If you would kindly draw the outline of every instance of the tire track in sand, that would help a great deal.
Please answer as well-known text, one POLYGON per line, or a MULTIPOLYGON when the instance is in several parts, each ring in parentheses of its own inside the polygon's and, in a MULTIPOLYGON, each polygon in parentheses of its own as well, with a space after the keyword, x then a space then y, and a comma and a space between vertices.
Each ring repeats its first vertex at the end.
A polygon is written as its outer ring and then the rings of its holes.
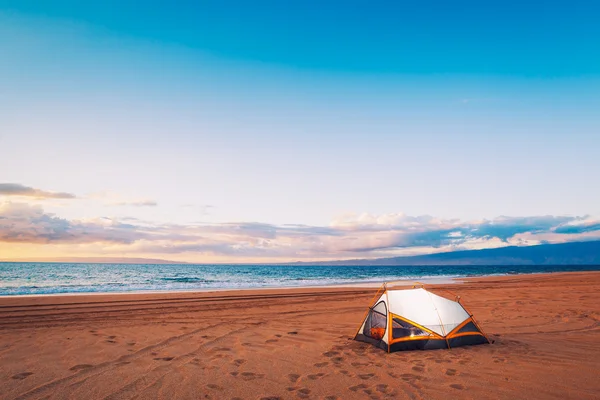
POLYGON ((53 392, 66 385, 71 384, 76 384, 80 381, 85 380, 111 369, 136 360, 153 352, 162 349, 191 338, 196 335, 205 331, 213 329, 222 325, 230 325, 230 322, 226 321, 198 329, 181 335, 170 337, 156 344, 145 347, 134 353, 122 356, 117 359, 104 362, 79 371, 79 372, 47 383, 32 389, 16 397, 15 400, 23 400, 46 396, 49 391, 53 392))
POLYGON ((153 369, 141 377, 126 385, 114 392, 104 397, 104 400, 111 400, 130 399, 136 394, 140 394, 146 389, 151 387, 157 383, 175 369, 183 366, 193 361, 199 355, 205 353, 205 349, 210 346, 217 345, 229 337, 237 333, 245 331, 249 326, 245 325, 240 328, 226 333, 213 340, 203 343, 191 352, 182 355, 175 358, 167 365, 162 365, 153 369))

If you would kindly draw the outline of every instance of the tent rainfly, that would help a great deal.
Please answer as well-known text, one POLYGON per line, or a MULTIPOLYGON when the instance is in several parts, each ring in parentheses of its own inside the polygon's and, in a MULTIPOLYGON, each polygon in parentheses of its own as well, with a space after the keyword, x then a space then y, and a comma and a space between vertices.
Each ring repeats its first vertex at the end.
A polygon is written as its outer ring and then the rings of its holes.
POLYGON ((460 346, 490 343, 488 339, 472 316, 460 302, 460 296, 455 300, 451 300, 432 293, 421 287, 414 286, 410 289, 389 289, 385 283, 378 291, 354 339, 375 345, 389 352, 405 350, 450 348, 460 346))

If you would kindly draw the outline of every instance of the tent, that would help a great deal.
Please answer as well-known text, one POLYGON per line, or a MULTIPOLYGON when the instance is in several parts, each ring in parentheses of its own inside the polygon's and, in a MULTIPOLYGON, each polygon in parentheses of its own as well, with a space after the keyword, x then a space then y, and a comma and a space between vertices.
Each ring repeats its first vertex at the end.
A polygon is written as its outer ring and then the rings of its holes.
POLYGON ((488 339, 473 317, 460 302, 460 296, 455 296, 454 300, 431 293, 422 287, 414 286, 410 289, 388 289, 388 284, 384 284, 377 292, 354 339, 375 345, 389 352, 404 350, 450 348, 459 346, 490 343, 488 339))

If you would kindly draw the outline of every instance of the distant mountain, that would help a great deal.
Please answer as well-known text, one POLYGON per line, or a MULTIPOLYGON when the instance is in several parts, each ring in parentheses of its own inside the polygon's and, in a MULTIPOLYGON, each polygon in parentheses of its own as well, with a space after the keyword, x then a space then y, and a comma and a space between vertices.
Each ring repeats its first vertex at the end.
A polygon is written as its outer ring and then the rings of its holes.
POLYGON ((164 260, 162 259, 135 258, 119 257, 61 257, 59 258, 29 258, 5 260, 0 260, 0 262, 48 262, 71 263, 93 263, 100 264, 98 263, 117 264, 186 264, 185 262, 164 260))
POLYGON ((556 244, 547 244, 531 246, 513 246, 491 249, 458 251, 416 256, 411 256, 371 259, 361 259, 341 261, 301 263, 315 265, 449 265, 600 265, 600 241, 590 241, 586 242, 576 242, 556 244))

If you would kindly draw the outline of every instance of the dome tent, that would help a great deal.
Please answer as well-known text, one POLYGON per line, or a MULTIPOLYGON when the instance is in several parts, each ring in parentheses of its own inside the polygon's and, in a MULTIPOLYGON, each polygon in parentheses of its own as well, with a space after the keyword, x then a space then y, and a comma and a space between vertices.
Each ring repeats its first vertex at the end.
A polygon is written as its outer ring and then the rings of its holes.
POLYGON ((387 282, 377 292, 354 339, 375 345, 389 352, 405 350, 450 348, 467 345, 485 344, 490 342, 473 317, 460 302, 460 296, 453 300, 432 293, 421 287, 414 286, 410 289, 389 289, 387 282))

